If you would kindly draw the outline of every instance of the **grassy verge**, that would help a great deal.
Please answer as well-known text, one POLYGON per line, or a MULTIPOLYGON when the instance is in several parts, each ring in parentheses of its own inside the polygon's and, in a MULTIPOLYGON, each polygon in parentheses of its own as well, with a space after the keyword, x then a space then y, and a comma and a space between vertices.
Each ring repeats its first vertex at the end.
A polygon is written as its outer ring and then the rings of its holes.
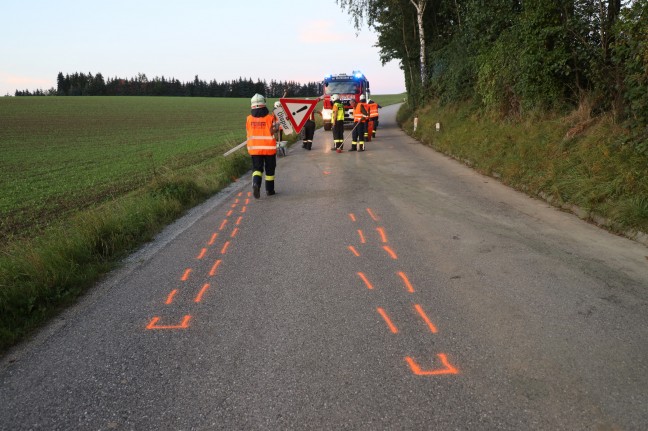
POLYGON ((480 172, 495 177, 510 186, 534 196, 542 197, 552 204, 574 212, 580 217, 644 242, 648 226, 648 156, 625 144, 626 132, 608 116, 592 118, 584 108, 565 116, 545 116, 524 121, 505 121, 485 115, 468 103, 442 106, 434 103, 413 114, 404 106, 399 113, 399 121, 406 131, 424 143, 471 166, 480 172), (413 131, 413 116, 418 116, 418 130, 413 131), (441 130, 435 129, 438 122, 441 130))

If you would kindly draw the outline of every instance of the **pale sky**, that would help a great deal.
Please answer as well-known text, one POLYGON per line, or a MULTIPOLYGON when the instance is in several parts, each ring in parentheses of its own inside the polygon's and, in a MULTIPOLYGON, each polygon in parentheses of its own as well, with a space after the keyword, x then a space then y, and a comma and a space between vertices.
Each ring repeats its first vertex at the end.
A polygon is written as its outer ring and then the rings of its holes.
POLYGON ((103 2, 75 0, 0 0, 0 96, 20 90, 55 89, 57 73, 101 73, 105 78, 132 78, 143 72, 150 79, 157 77, 176 78, 183 82, 192 81, 197 74, 201 80, 229 81, 240 77, 265 80, 319 82, 328 73, 349 73, 359 69, 369 78, 372 94, 392 94, 405 92, 403 73, 397 60, 382 66, 376 46, 377 34, 364 27, 357 36, 348 14, 339 7, 335 0, 178 0, 108 0, 103 2))

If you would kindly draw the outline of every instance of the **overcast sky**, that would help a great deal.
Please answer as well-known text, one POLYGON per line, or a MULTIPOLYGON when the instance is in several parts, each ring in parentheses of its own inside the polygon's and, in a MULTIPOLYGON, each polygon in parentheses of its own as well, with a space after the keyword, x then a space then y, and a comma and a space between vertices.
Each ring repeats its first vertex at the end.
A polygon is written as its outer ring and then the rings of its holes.
POLYGON ((357 36, 348 14, 339 7, 335 0, 191 0, 174 1, 162 0, 108 0, 103 2, 74 0, 2 0, 0 4, 0 96, 19 90, 49 89, 56 86, 57 73, 102 73, 105 79, 116 77, 131 78, 142 72, 150 79, 163 76, 176 78, 184 82, 193 80, 195 75, 205 81, 215 80, 220 82, 240 78, 306 82, 321 81, 327 73, 350 73, 354 70, 361 70, 368 76, 373 94, 389 94, 405 92, 403 73, 396 60, 382 66, 379 58, 376 34, 364 27, 357 36))

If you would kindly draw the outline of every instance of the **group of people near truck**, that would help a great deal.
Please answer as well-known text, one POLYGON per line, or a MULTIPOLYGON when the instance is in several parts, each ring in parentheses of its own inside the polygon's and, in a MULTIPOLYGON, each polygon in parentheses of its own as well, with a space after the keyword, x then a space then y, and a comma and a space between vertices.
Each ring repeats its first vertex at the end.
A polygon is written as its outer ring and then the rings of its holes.
MULTIPOLYGON (((351 101, 351 106, 353 110, 353 117, 354 125, 352 131, 352 141, 350 151, 365 151, 365 142, 370 140, 376 136, 379 120, 379 105, 371 99, 367 100, 365 96, 361 95, 357 103, 354 98, 351 101)), ((343 151, 344 139, 344 113, 345 109, 344 105, 337 94, 332 94, 331 99, 333 105, 331 122, 332 122, 334 149, 339 153, 343 151)))
MULTIPOLYGON (((267 109, 265 97, 256 93, 251 99, 251 111, 246 120, 247 149, 252 161, 253 172, 252 176, 253 196, 259 200, 263 176, 265 170, 265 189, 268 196, 275 195, 274 181, 275 176, 277 145, 277 134, 281 133, 279 124, 275 116, 267 109)), ((353 110, 353 122, 351 151, 365 151, 365 142, 370 140, 376 136, 379 120, 378 110, 380 106, 375 102, 361 95, 357 103, 354 98, 350 103, 353 110)), ((332 126, 334 145, 333 149, 338 153, 343 152, 345 107, 337 93, 330 97, 333 104, 332 126)), ((302 145, 304 149, 311 150, 315 127, 315 114, 322 114, 314 110, 310 115, 305 125, 305 134, 302 145)))

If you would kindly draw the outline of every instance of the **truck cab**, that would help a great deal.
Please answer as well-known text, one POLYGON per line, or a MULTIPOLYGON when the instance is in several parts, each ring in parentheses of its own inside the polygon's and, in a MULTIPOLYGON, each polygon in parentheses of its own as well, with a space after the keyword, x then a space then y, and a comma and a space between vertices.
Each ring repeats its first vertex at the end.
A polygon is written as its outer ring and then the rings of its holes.
POLYGON ((332 114, 332 104, 330 99, 333 94, 338 94, 345 107, 345 124, 353 124, 353 114, 351 104, 352 99, 359 103, 360 95, 364 95, 368 101, 370 94, 369 82, 362 72, 358 71, 354 71, 351 75, 344 74, 330 75, 325 76, 322 86, 322 91, 323 103, 322 116, 325 130, 331 130, 332 126, 331 118, 332 114))

